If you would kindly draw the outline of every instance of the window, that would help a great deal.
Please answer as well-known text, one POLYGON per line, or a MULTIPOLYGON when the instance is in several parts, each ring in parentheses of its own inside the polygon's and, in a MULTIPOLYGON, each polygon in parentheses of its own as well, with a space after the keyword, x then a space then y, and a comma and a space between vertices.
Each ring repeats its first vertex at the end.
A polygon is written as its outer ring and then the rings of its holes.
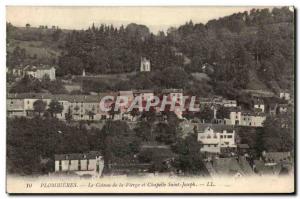
POLYGON ((232 138, 232 135, 228 135, 227 138, 232 138))
POLYGON ((223 135, 220 135, 220 138, 223 138, 223 135))
POLYGON ((62 162, 63 161, 59 160, 59 171, 62 171, 62 162))
POLYGON ((78 169, 80 172, 81 168, 81 160, 78 160, 78 169))
POLYGON ((28 104, 31 102, 27 101, 27 105, 28 104))
POLYGON ((11 101, 11 104, 13 104, 13 101, 11 101))
POLYGON ((69 165, 71 165, 71 160, 69 160, 69 165))
POLYGON ((89 167, 89 159, 87 159, 87 171, 89 167))

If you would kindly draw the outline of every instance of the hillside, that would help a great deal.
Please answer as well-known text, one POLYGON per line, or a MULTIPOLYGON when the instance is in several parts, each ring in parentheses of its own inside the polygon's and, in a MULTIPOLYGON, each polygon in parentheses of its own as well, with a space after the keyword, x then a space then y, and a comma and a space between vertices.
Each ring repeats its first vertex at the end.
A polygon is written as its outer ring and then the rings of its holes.
MULTIPOLYGON (((258 89, 274 91, 281 89, 289 89, 293 88, 294 64, 294 13, 286 7, 270 9, 254 9, 249 12, 237 13, 222 18, 210 20, 207 24, 195 24, 191 21, 177 28, 170 28, 167 34, 160 32, 156 35, 152 34, 145 25, 131 24, 125 27, 116 28, 110 25, 93 26, 86 30, 78 31, 62 30, 54 27, 50 29, 43 28, 17 28, 11 24, 7 24, 8 58, 7 66, 12 67, 28 63, 52 63, 58 65, 57 75, 63 77, 67 75, 81 75, 83 69, 91 75, 118 74, 134 72, 139 70, 140 58, 144 56, 151 60, 151 74, 145 76, 137 74, 132 76, 128 79, 119 79, 120 85, 127 85, 126 88, 133 84, 141 88, 148 88, 152 86, 156 88, 173 87, 187 88, 191 90, 191 85, 201 85, 197 88, 193 88, 193 92, 213 92, 230 97, 236 97, 240 89, 258 89), (204 72, 202 68, 204 64, 210 65, 213 72, 207 73, 207 77, 202 78, 204 72), (179 77, 188 80, 183 83, 178 82, 179 77), (175 71, 179 73, 177 78, 175 71), (138 84, 132 81, 138 81, 138 84)), ((116 83, 108 81, 108 84, 116 83)))

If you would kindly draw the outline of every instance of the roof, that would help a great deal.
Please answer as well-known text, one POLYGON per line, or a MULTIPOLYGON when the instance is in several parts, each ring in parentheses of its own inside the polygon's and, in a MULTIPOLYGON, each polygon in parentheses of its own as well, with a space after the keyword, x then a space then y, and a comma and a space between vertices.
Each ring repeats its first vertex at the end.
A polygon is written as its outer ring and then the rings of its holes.
POLYGON ((101 156, 101 152, 97 151, 89 151, 91 152, 83 153, 78 153, 62 154, 55 154, 54 157, 55 160, 78 160, 91 159, 95 159, 97 155, 98 156, 101 156))
POLYGON ((248 144, 240 144, 239 143, 238 148, 246 149, 249 149, 250 148, 248 144))
POLYGON ((267 115, 263 112, 259 111, 245 111, 241 112, 241 115, 246 116, 265 116, 267 115))
POLYGON ((224 130, 228 131, 232 131, 234 130, 234 126, 232 125, 228 125, 216 124, 212 124, 204 123, 206 124, 200 123, 193 123, 193 125, 196 125, 197 131, 198 132, 204 132, 204 130, 208 127, 212 128, 214 131, 215 132, 222 132, 224 130))
POLYGON ((254 104, 260 104, 260 105, 264 104, 264 103, 263 99, 258 98, 254 98, 253 101, 254 104))
POLYGON ((166 93, 164 94, 169 93, 182 93, 183 91, 183 89, 164 89, 163 88, 162 93, 166 93))
POLYGON ((24 67, 25 72, 26 71, 30 71, 43 70, 48 70, 52 68, 55 68, 55 66, 51 65, 45 65, 41 64, 39 65, 28 65, 24 67))
POLYGON ((122 96, 132 96, 133 95, 133 91, 119 91, 119 95, 122 96))

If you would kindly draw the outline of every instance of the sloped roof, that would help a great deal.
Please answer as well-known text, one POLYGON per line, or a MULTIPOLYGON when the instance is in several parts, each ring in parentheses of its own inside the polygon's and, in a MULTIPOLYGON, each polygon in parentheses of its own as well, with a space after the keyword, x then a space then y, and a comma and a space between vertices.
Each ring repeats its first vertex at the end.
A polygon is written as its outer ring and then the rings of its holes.
POLYGON ((91 159, 95 159, 97 155, 98 156, 101 156, 101 152, 97 151, 89 151, 91 152, 83 153, 77 153, 61 154, 55 154, 54 158, 56 159, 54 160, 78 160, 91 159))
POLYGON ((204 130, 208 127, 212 128, 214 131, 215 132, 223 132, 221 131, 225 130, 229 132, 233 131, 234 130, 234 126, 232 125, 215 124, 202 123, 197 123, 193 125, 196 125, 197 131, 197 132, 202 133, 200 132, 204 132, 204 130))
POLYGON ((24 67, 25 72, 26 71, 30 71, 43 70, 47 70, 53 68, 57 67, 56 66, 48 65, 39 64, 41 65, 28 65, 24 67))

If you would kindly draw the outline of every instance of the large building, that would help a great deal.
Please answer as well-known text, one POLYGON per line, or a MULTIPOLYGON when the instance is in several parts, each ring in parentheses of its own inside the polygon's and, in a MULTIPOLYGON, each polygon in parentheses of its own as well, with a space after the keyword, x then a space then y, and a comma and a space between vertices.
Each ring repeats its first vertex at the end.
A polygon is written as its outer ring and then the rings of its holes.
POLYGON ((55 158, 55 172, 58 173, 62 173, 73 172, 78 175, 82 176, 83 175, 89 175, 95 177, 101 177, 104 166, 104 162, 103 157, 100 152, 96 151, 91 151, 87 153, 82 153, 60 154, 56 154, 54 158, 55 158))
POLYGON ((230 108, 229 111, 229 115, 227 118, 223 118, 217 119, 217 123, 221 124, 230 125, 243 126, 258 127, 262 127, 264 122, 266 118, 266 114, 261 111, 258 112, 254 111, 243 111, 238 107, 234 107, 236 108, 230 108))
POLYGON ((28 65, 23 69, 23 75, 28 75, 38 79, 42 79, 47 76, 50 80, 55 80, 56 78, 55 70, 56 72, 56 70, 54 66, 46 65, 40 65, 36 66, 28 65))
POLYGON ((33 65, 28 65, 24 67, 16 67, 9 70, 7 72, 12 75, 16 77, 21 78, 27 75, 35 78, 41 80, 46 77, 48 77, 51 81, 56 79, 56 70, 54 66, 46 65, 41 65, 43 64, 35 66, 33 65))
MULTIPOLYGON (((18 94, 8 94, 7 99, 7 117, 23 116, 28 117, 33 116, 34 112, 34 101, 41 100, 45 102, 47 106, 46 109, 47 109, 51 101, 54 100, 58 101, 63 107, 62 112, 56 115, 57 118, 63 120, 67 118, 67 114, 71 113, 72 119, 77 120, 96 120, 105 119, 109 117, 109 112, 101 111, 100 107, 100 103, 101 99, 106 94, 100 95, 70 95, 64 94, 54 95, 42 93, 22 93, 18 94)), ((110 104, 104 104, 108 106, 110 104)))
POLYGON ((197 129, 198 133, 198 138, 197 140, 202 143, 201 153, 202 152, 214 153, 218 154, 222 153, 222 152, 227 150, 236 149, 235 136, 235 130, 231 127, 230 127, 223 125, 211 125, 203 128, 203 124, 202 127, 198 125, 197 129))

